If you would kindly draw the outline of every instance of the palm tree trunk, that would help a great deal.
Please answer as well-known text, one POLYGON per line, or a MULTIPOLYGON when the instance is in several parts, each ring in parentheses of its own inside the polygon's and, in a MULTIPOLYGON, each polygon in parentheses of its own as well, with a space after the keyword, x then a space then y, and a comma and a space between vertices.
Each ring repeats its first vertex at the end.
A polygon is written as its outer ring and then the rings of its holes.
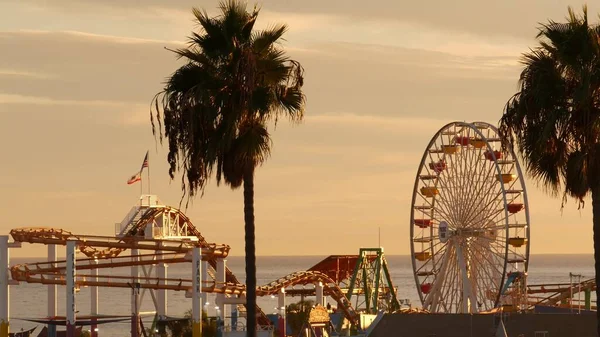
POLYGON ((244 209, 245 231, 245 259, 246 281, 246 299, 247 321, 247 337, 256 337, 256 267, 255 244, 255 229, 254 206, 254 167, 244 174, 244 209))
MULTIPOLYGON (((600 302, 600 287, 598 282, 600 274, 600 186, 595 186, 592 190, 592 200, 593 222, 593 238, 594 250, 595 268, 595 272, 596 292, 597 306, 598 306, 600 302)), ((597 308, 596 314, 597 320, 597 326, 598 334, 600 337, 600 308, 597 308)))

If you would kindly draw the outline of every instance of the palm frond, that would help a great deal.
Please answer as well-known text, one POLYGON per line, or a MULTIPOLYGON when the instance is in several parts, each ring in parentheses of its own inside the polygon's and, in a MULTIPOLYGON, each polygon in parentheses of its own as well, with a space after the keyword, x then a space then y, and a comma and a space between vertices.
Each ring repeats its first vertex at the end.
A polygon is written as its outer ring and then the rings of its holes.
POLYGON ((600 179, 595 173, 600 167, 600 146, 600 50, 598 26, 590 26, 587 17, 587 8, 583 7, 583 14, 579 15, 569 7, 569 16, 564 24, 551 21, 540 28, 539 38, 539 46, 523 56, 522 61, 524 67, 519 80, 519 90, 506 104, 499 128, 504 147, 515 147, 524 161, 528 173, 555 194, 562 188, 565 197, 570 196, 582 201, 592 187, 600 185, 600 179))
POLYGON ((244 174, 266 160, 270 153, 271 139, 266 127, 267 123, 281 114, 287 115, 292 121, 300 121, 304 113, 305 97, 302 91, 303 79, 303 67, 296 61, 290 60, 278 43, 288 28, 284 25, 278 25, 263 31, 253 31, 260 10, 256 7, 248 12, 246 4, 240 1, 229 0, 220 3, 220 15, 210 18, 205 10, 192 9, 199 28, 190 35, 188 48, 172 50, 178 57, 187 61, 167 79, 164 89, 153 99, 154 113, 150 115, 154 133, 167 139, 169 148, 167 159, 169 166, 169 173, 173 179, 177 171, 182 171, 182 191, 190 197, 202 192, 214 172, 218 184, 222 180, 234 188, 241 186, 244 174), (158 133, 154 123, 155 117, 158 121, 158 133))
POLYGON ((283 36, 288 29, 288 26, 284 24, 280 24, 272 27, 268 29, 259 32, 255 32, 252 39, 252 45, 255 52, 260 54, 269 51, 269 49, 273 47, 273 45, 280 42, 283 38, 283 36))

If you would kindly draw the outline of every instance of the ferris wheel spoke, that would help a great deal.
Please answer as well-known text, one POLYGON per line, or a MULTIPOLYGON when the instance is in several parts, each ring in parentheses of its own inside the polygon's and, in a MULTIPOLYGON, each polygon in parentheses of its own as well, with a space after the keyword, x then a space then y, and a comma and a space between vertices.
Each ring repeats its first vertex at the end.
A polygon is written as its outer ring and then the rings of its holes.
MULTIPOLYGON (((479 162, 480 149, 473 148, 469 151, 465 151, 465 160, 467 169, 464 175, 462 175, 463 183, 466 186, 464 191, 462 200, 465 206, 463 210, 463 220, 472 210, 473 202, 469 202, 475 188, 477 184, 472 180, 472 177, 476 177, 478 170, 481 166, 479 162)), ((475 139, 475 135, 472 135, 468 131, 467 137, 475 139)))
POLYGON ((453 225, 459 227, 461 224, 459 219, 461 219, 460 208, 463 207, 462 202, 462 193, 460 184, 459 180, 460 176, 458 172, 458 164, 456 161, 456 155, 450 157, 450 164, 449 168, 452 173, 448 173, 449 175, 449 179, 451 183, 450 187, 453 195, 453 199, 454 204, 452 208, 456 216, 457 222, 453 225))
POLYGON ((445 282, 447 283, 448 295, 450 298, 450 302, 448 303, 448 307, 456 309, 459 305, 460 295, 459 291, 460 283, 459 271, 458 260, 458 253, 456 248, 452 251, 454 252, 454 256, 452 260, 452 272, 450 282, 445 282))
POLYGON ((448 312, 448 305, 452 300, 450 292, 450 286, 454 273, 454 246, 453 248, 449 253, 446 263, 446 269, 444 272, 443 278, 440 279, 440 287, 439 292, 435 298, 434 297, 434 310, 441 301, 448 312))
MULTIPOLYGON (((478 157, 481 155, 481 149, 470 151, 471 155, 470 160, 470 169, 468 175, 469 178, 476 177, 479 175, 478 169, 481 169, 482 167, 478 157)), ((474 195, 478 185, 476 182, 470 181, 468 184, 468 188, 466 193, 466 197, 470 197, 474 195)), ((474 205, 473 201, 467 204, 465 215, 466 218, 473 211, 474 205)))
POLYGON ((455 260, 456 250, 453 244, 450 252, 448 262, 448 268, 442 281, 440 295, 438 299, 438 303, 439 301, 445 309, 447 311, 451 310, 452 306, 453 299, 452 286, 456 283, 455 278, 455 271, 456 267, 455 260))
POLYGON ((474 200, 471 207, 471 211, 469 213, 466 217, 466 221, 472 221, 481 215, 482 211, 483 211, 490 206, 501 192, 496 192, 496 186, 491 184, 485 180, 485 181, 477 191, 473 198, 474 200))
MULTIPOLYGON (((441 172, 440 172, 439 176, 443 183, 443 198, 440 198, 441 201, 446 200, 456 200, 457 197, 456 192, 456 183, 453 178, 450 172, 451 172, 453 166, 453 156, 455 156, 451 154, 449 155, 444 155, 443 159, 446 164, 445 169, 441 172)), ((455 226, 458 220, 458 215, 455 208, 451 207, 443 203, 447 213, 450 215, 451 219, 451 224, 455 226)), ((441 141, 441 146, 442 150, 445 146, 451 146, 450 141, 444 143, 444 139, 442 136, 441 141)))
MULTIPOLYGON (((443 200, 451 200, 452 196, 452 190, 448 187, 439 187, 440 193, 439 198, 436 199, 436 203, 438 209, 446 215, 448 222, 453 223, 457 222, 457 217, 454 209, 450 208, 448 204, 443 200)), ((447 180, 447 176, 441 175, 439 179, 443 186, 451 186, 447 180)))
POLYGON ((487 214, 496 210, 500 207, 499 204, 502 204, 502 211, 504 207, 503 201, 497 199, 502 195, 502 191, 498 191, 494 193, 494 191, 490 191, 487 197, 482 197, 483 207, 481 202, 479 203, 478 212, 472 215, 468 220, 471 221, 475 220, 478 217, 485 219, 487 218, 487 214))
MULTIPOLYGON (((457 217, 453 213, 446 205, 442 203, 437 209, 443 216, 447 222, 455 222, 457 217)), ((436 173, 437 177, 436 181, 433 187, 437 188, 440 194, 444 197, 450 197, 445 195, 449 192, 444 188, 438 187, 440 180, 444 179, 442 174, 436 173)), ((430 202, 427 200, 429 204, 435 212, 436 208, 436 202, 439 198, 434 197, 432 201, 430 202)), ((432 163, 434 163, 444 159, 444 157, 439 157, 438 155, 437 161, 432 158, 431 153, 429 153, 429 157, 432 163)), ((428 170, 428 173, 431 174, 431 170, 428 170)), ((427 185, 430 186, 432 185, 427 185)))
POLYGON ((475 201, 473 207, 476 211, 476 215, 479 211, 487 208, 502 193, 500 188, 494 182, 494 178, 492 174, 495 170, 494 165, 489 165, 488 169, 481 185, 474 197, 475 201))
POLYGON ((433 220, 443 221, 444 220, 448 221, 451 217, 446 211, 441 209, 442 208, 436 208, 434 202, 431 201, 421 195, 422 201, 424 201, 427 206, 431 207, 431 209, 429 212, 425 212, 425 210, 420 210, 423 215, 429 217, 433 220), (436 210, 442 217, 436 216, 436 210))
MULTIPOLYGON (((489 244, 484 244, 478 240, 474 240, 475 245, 474 247, 478 250, 479 254, 477 257, 478 258, 484 259, 487 264, 492 268, 496 267, 496 272, 497 270, 501 276, 502 273, 502 269, 501 271, 498 262, 504 260, 504 254, 498 252, 496 248, 489 244)), ((503 263, 502 266, 503 268, 503 263)))
POLYGON ((498 277, 498 273, 501 277, 502 271, 497 263, 502 260, 503 260, 503 256, 500 256, 493 252, 491 247, 486 247, 486 245, 482 243, 478 240, 474 240, 473 249, 478 252, 473 257, 478 260, 481 265, 487 267, 482 268, 486 273, 488 278, 492 280, 496 279, 498 277), (497 273, 496 274, 489 274, 490 269, 497 273))
POLYGON ((449 262, 452 252, 452 246, 445 246, 448 247, 443 255, 442 254, 443 259, 440 267, 439 272, 435 277, 432 287, 431 291, 427 297, 425 302, 423 303, 425 308, 435 308, 438 302, 438 298, 441 292, 442 285, 447 272, 449 262))
POLYGON ((489 272, 486 268, 486 264, 482 261, 481 256, 478 256, 479 252, 471 246, 471 257, 473 262, 473 278, 476 279, 475 287, 474 291, 476 294, 476 299, 479 312, 482 305, 486 310, 489 307, 487 298, 486 293, 488 289, 492 289, 490 286, 492 279, 489 275, 489 272))

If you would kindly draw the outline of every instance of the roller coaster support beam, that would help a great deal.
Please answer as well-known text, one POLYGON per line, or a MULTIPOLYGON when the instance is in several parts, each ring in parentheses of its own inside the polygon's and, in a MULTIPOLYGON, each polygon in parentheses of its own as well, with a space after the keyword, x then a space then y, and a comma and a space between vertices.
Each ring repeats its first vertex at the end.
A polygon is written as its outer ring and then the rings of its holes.
MULTIPOLYGON (((160 318, 164 318, 167 314, 167 293, 165 289, 157 289, 157 301, 158 303, 157 314, 160 318)), ((167 278, 167 264, 164 262, 159 262, 157 268, 157 277, 160 279, 159 284, 165 284, 164 278, 167 278)), ((162 261, 163 257, 163 251, 158 251, 157 255, 162 261)))
MULTIPOLYGON (((48 311, 48 318, 51 318, 57 316, 57 285, 48 285, 47 299, 48 311)), ((50 243, 47 247, 47 258, 48 262, 57 260, 56 255, 56 245, 50 243)), ((47 324, 48 337, 56 337, 56 325, 52 324, 47 324)), ((56 267, 56 264, 53 263, 49 266, 56 267)), ((52 277, 51 275, 47 277, 52 277)))
POLYGON ((75 337, 76 317, 75 315, 76 311, 76 303, 75 299, 76 293, 75 288, 76 284, 76 260, 75 251, 77 243, 76 241, 68 240, 66 243, 66 327, 67 337, 75 337))
POLYGON ((318 282, 315 286, 316 298, 316 304, 323 306, 324 301, 323 290, 323 284, 322 282, 318 282))
MULTIPOLYGON (((225 320, 228 315, 227 310, 227 306, 224 301, 225 297, 225 293, 219 293, 216 295, 217 315, 219 319, 217 323, 221 323, 217 327, 217 336, 223 336, 223 332, 225 324, 225 320)), ((219 287, 223 287, 226 282, 226 259, 220 258, 217 261, 216 280, 219 287)))
MULTIPOLYGON (((57 285, 48 285, 47 299, 48 313, 48 318, 51 318, 57 316, 57 285)), ((56 249, 56 245, 50 244, 47 248, 47 261, 57 261, 56 249)), ((56 325, 52 324, 47 324, 48 337, 56 337, 56 325)), ((49 266, 55 267, 54 262, 49 266)), ((52 277, 51 275, 47 277, 52 277)))
POLYGON ((192 325, 193 337, 202 337, 202 309, 203 305, 202 298, 202 269, 201 265, 204 263, 201 259, 200 247, 196 247, 193 249, 192 266, 193 281, 192 292, 192 325))
MULTIPOLYGON (((285 289, 281 288, 278 294, 278 308, 280 313, 279 322, 279 337, 286 337, 286 314, 285 293, 285 289)), ((319 282, 319 284, 323 284, 321 283, 319 282)))
MULTIPOLYGON (((203 283, 201 284, 205 285, 208 280, 208 261, 202 259, 201 264, 201 279, 203 283)), ((208 293, 206 292, 202 292, 201 296, 202 300, 202 304, 207 310, 209 305, 208 300, 208 293)))
MULTIPOLYGON (((96 316, 98 315, 98 286, 91 286, 90 288, 91 298, 91 302, 90 300, 91 306, 90 311, 92 325, 91 323, 91 337, 98 337, 98 331, 97 320, 96 316)), ((90 271, 92 280, 98 282, 98 270, 95 268, 90 271)), ((99 262, 95 259, 90 261, 90 265, 95 265, 99 262)))
POLYGON ((9 236, 0 236, 0 337, 8 337, 9 331, 9 280, 8 276, 9 260, 9 252, 8 248, 9 246, 8 242, 9 236))
MULTIPOLYGON (((139 320, 140 322, 139 309, 139 291, 140 287, 139 278, 139 269, 137 265, 133 265, 131 268, 131 286, 132 290, 131 303, 131 310, 132 314, 131 319, 131 337, 140 337, 140 327, 139 320)), ((131 258, 132 262, 138 261, 139 250, 135 248, 131 250, 131 258)))
POLYGON ((591 310, 591 288, 586 288, 585 291, 585 310, 591 310))

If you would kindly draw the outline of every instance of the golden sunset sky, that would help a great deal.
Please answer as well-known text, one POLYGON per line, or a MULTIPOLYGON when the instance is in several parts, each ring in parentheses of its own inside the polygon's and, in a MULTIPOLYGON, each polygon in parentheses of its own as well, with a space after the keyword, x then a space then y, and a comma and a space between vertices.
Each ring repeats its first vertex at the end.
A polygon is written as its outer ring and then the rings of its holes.
MULTIPOLYGON (((284 47, 305 67, 306 122, 292 126, 282 120, 273 132, 274 145, 271 159, 257 171, 255 197, 258 255, 353 254, 361 247, 376 246, 379 226, 386 254, 409 254, 409 216, 414 178, 422 153, 433 134, 447 122, 481 120, 497 124, 505 103, 516 90, 520 55, 534 45, 539 22, 565 19, 568 4, 579 10, 583 2, 572 0, 437 1, 263 0, 259 29, 274 23, 290 24, 284 47)), ((0 232, 7 235, 11 228, 27 226, 51 226, 79 233, 113 235, 114 223, 120 222, 140 195, 139 184, 128 186, 125 181, 139 168, 145 151, 150 149, 151 190, 167 204, 177 205, 181 195, 179 180, 169 181, 165 148, 155 142, 149 120, 150 101, 162 87, 163 80, 182 64, 166 48, 180 47, 196 27, 190 10, 193 5, 215 13, 218 1, 98 0, 14 0, 0 2, 0 138, 2 154, 0 169, 0 232)), ((592 253, 591 201, 580 211, 572 200, 561 213, 561 199, 548 197, 532 180, 528 180, 532 230, 532 253, 592 253)), ((243 255, 243 192, 212 183, 202 199, 197 198, 186 212, 209 241, 232 245, 232 255, 243 255)), ((14 251, 15 256, 44 255, 43 246, 14 251)), ((595 21, 600 7, 590 2, 590 17, 595 21)))

